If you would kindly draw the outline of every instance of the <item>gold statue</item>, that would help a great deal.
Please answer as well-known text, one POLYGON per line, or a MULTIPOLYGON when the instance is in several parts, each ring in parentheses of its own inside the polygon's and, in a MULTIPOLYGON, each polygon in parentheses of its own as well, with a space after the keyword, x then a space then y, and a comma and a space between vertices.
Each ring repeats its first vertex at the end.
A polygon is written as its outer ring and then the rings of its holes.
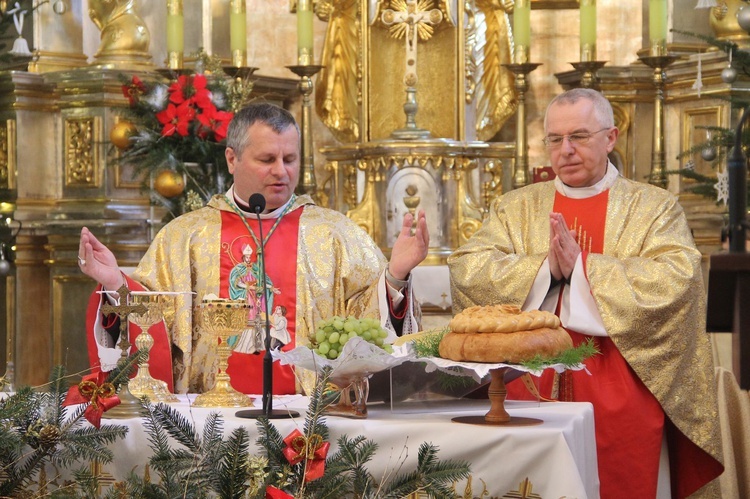
POLYGON ((119 68, 125 68, 143 65, 150 65, 151 56, 149 54, 150 35, 147 26, 135 11, 135 0, 89 0, 89 15, 91 19, 101 32, 101 41, 100 46, 95 56, 97 63, 112 64, 119 68))
POLYGON ((477 139, 486 141, 492 139, 516 110, 517 105, 513 74, 501 65, 512 63, 511 39, 509 29, 508 15, 512 10, 513 0, 475 0, 474 18, 478 24, 484 23, 483 36, 479 36, 479 26, 470 27, 467 31, 467 38, 473 42, 472 53, 483 55, 467 62, 467 67, 473 67, 473 97, 476 108, 476 121, 475 128, 477 139), (481 59, 483 63, 474 63, 481 59), (475 30, 477 36, 471 31, 475 30))
POLYGON ((360 22, 359 0, 319 0, 316 5, 316 15, 328 24, 321 61, 323 68, 318 77, 315 99, 316 111, 321 120, 331 131, 336 139, 344 143, 354 143, 360 139, 359 114, 359 101, 361 97, 361 81, 358 76, 359 70, 360 22))
MULTIPOLYGON (((364 8, 361 0, 318 0, 315 4, 315 11, 318 18, 328 23, 321 61, 323 68, 319 74, 315 90, 316 113, 338 141, 345 143, 356 143, 362 140, 362 111, 364 66, 362 47, 363 31, 371 27, 368 23, 383 25, 380 18, 386 10, 405 10, 408 3, 404 0, 370 0, 364 8), (374 10, 371 22, 368 18, 367 8, 374 10)), ((511 40, 508 18, 513 9, 514 0, 468 0, 460 3, 467 10, 469 23, 465 30, 466 76, 466 102, 476 106, 475 134, 478 140, 491 140, 517 109, 514 75, 502 65, 511 62, 511 40)), ((438 9, 447 22, 441 23, 442 30, 456 25, 452 18, 450 4, 445 0, 416 0, 420 11, 438 9)), ((378 57, 378 47, 370 47, 374 57, 378 57)), ((426 87, 422 92, 431 93, 426 87)))

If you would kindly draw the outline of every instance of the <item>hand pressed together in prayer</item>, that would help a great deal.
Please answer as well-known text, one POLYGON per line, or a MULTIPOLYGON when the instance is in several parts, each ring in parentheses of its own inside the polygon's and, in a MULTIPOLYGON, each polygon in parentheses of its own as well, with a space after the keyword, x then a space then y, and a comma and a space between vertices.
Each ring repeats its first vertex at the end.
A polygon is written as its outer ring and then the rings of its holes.
POLYGON ((113 253, 102 243, 85 227, 81 230, 81 236, 79 244, 78 257, 79 267, 84 274, 92 278, 101 284, 107 290, 115 291, 123 284, 124 280, 116 259, 113 253))
POLYGON ((416 221, 411 213, 407 213, 404 217, 402 227, 399 235, 393 246, 390 262, 388 268, 391 275, 396 279, 405 280, 410 272, 415 267, 425 259, 427 255, 429 247, 429 235, 424 211, 420 210, 417 214, 416 221), (413 226, 415 227, 414 235, 410 234, 413 226))
POLYGON ((581 252, 581 248, 576 240, 576 230, 569 230, 562 214, 554 212, 550 214, 550 242, 549 247, 548 260, 552 277, 556 280, 569 279, 571 275, 578 256, 581 252))

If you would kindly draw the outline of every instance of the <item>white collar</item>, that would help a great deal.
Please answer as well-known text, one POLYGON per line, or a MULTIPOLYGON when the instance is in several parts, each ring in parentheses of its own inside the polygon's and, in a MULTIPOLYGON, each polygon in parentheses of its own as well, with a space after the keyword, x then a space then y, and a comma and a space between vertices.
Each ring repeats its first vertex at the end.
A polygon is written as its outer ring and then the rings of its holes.
POLYGON ((594 185, 585 187, 572 187, 563 183, 559 176, 554 179, 556 190, 563 195, 575 199, 582 199, 594 196, 612 187, 619 176, 619 172, 615 166, 608 160, 607 170, 603 178, 594 185))
MULTIPOLYGON (((279 218, 286 209, 289 204, 293 201, 294 196, 291 196, 289 200, 285 204, 274 210, 270 212, 260 214, 260 219, 275 219, 279 218)), ((257 214, 243 210, 237 202, 234 191, 234 186, 232 185, 229 189, 226 194, 226 198, 234 202, 238 210, 246 217, 252 217, 257 218, 257 214)))

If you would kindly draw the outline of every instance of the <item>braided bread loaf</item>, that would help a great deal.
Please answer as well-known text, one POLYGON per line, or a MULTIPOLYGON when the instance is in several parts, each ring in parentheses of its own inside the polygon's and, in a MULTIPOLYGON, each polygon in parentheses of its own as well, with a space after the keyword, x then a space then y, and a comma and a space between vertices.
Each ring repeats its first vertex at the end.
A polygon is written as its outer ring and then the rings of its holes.
POLYGON ((559 318, 552 313, 536 310, 524 312, 514 305, 471 306, 454 317, 449 324, 451 331, 443 337, 439 346, 440 356, 451 360, 490 363, 519 363, 529 360, 537 355, 549 358, 554 357, 563 351, 573 347, 572 341, 568 333, 560 327, 559 318))

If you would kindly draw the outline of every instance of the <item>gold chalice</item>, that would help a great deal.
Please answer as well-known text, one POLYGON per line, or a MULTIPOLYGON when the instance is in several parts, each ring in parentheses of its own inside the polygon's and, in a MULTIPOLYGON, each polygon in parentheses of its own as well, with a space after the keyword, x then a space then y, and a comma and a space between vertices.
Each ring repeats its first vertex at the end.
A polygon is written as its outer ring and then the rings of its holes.
POLYGON ((141 304, 145 306, 145 312, 141 313, 132 312, 127 318, 141 328, 141 333, 135 338, 135 344, 138 349, 145 352, 145 358, 138 369, 137 375, 129 381, 130 392, 137 397, 147 396, 151 402, 179 402, 178 398, 170 392, 166 382, 154 378, 150 375, 149 366, 149 352, 154 344, 154 340, 148 330, 163 318, 164 294, 156 292, 131 292, 129 298, 132 305, 141 304))
POLYGON ((253 406, 252 399, 236 390, 230 385, 230 377, 226 372, 230 350, 227 341, 230 336, 241 331, 246 327, 249 305, 243 300, 203 300, 199 306, 197 315, 201 322, 203 331, 217 336, 219 363, 215 386, 210 390, 196 397, 193 405, 199 407, 246 407, 253 406))

